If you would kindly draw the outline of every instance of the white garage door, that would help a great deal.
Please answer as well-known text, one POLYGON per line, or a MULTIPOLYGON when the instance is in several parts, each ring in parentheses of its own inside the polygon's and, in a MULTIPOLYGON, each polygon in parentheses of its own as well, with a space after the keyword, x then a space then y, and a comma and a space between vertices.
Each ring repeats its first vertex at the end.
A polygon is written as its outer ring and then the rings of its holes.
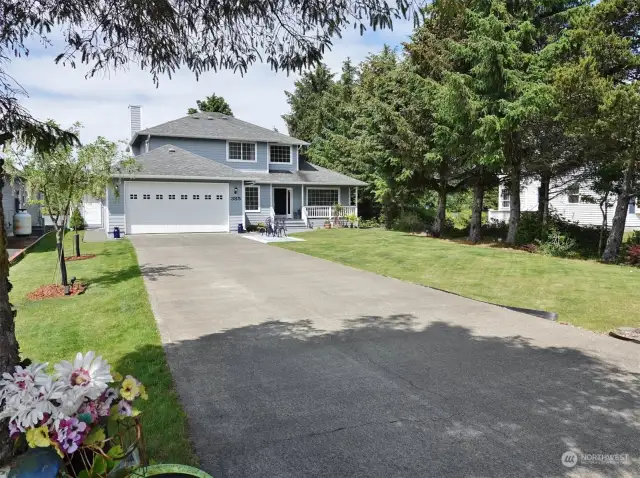
POLYGON ((229 187, 227 183, 187 183, 147 182, 133 181, 125 183, 125 210, 126 232, 130 234, 157 233, 208 232, 229 232, 229 187))

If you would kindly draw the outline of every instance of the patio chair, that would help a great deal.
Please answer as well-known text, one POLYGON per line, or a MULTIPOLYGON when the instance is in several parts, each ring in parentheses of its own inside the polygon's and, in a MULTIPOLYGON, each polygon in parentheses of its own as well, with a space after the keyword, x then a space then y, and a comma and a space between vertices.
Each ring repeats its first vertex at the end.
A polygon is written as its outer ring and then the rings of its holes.
POLYGON ((278 237, 287 236, 287 233, 286 222, 285 218, 281 218, 276 220, 274 229, 278 237))

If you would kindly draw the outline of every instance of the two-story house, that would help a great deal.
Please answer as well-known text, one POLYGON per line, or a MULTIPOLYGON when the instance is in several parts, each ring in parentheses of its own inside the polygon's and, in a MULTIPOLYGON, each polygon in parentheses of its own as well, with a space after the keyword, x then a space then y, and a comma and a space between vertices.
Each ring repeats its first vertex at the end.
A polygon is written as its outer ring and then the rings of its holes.
POLYGON ((114 187, 108 190, 103 204, 102 225, 111 234, 115 226, 128 234, 198 232, 235 232, 240 224, 245 228, 274 217, 285 218, 290 230, 318 227, 334 215, 334 204, 344 205, 342 214, 357 214, 358 187, 367 184, 353 178, 312 164, 302 159, 300 153, 309 143, 220 113, 197 113, 142 130, 140 106, 130 106, 131 135, 130 148, 138 164, 138 171, 131 173, 114 175, 114 187))

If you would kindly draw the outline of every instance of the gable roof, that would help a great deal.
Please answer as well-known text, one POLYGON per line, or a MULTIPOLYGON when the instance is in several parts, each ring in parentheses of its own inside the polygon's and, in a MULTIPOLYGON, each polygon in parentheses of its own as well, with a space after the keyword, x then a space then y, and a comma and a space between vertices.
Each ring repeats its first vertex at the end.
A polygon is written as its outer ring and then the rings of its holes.
POLYGON ((343 174, 316 165, 305 161, 300 161, 300 170, 291 172, 287 171, 270 171, 267 177, 259 181, 277 184, 301 184, 316 185, 339 186, 366 186, 367 183, 343 174))
POLYGON ((219 179, 227 180, 232 179, 255 179, 255 177, 232 168, 220 163, 189 152, 173 145, 168 144, 135 157, 136 163, 141 169, 133 173, 115 173, 114 177, 145 179, 145 178, 188 179, 206 179, 210 180, 219 179))
POLYGON ((134 143, 139 136, 148 135, 153 135, 169 137, 233 140, 280 143, 298 145, 308 145, 307 142, 243 121, 231 116, 224 115, 220 113, 203 113, 199 112, 149 128, 137 132, 131 140, 130 144, 134 143))

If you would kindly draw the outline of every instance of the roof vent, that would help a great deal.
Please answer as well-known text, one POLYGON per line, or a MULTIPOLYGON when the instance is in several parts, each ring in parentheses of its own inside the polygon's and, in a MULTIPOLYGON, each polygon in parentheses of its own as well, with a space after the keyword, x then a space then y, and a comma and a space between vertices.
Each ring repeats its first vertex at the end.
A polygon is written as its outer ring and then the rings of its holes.
POLYGON ((175 153, 176 149, 175 151, 175 148, 170 148, 167 150, 171 153, 175 153))
POLYGON ((221 114, 221 119, 228 120, 229 118, 228 116, 222 115, 221 114))
POLYGON ((195 115, 190 116, 194 119, 198 119, 201 117, 197 115, 195 115))
POLYGON ((213 116, 209 116, 208 115, 207 120, 212 120, 215 118, 213 116))

